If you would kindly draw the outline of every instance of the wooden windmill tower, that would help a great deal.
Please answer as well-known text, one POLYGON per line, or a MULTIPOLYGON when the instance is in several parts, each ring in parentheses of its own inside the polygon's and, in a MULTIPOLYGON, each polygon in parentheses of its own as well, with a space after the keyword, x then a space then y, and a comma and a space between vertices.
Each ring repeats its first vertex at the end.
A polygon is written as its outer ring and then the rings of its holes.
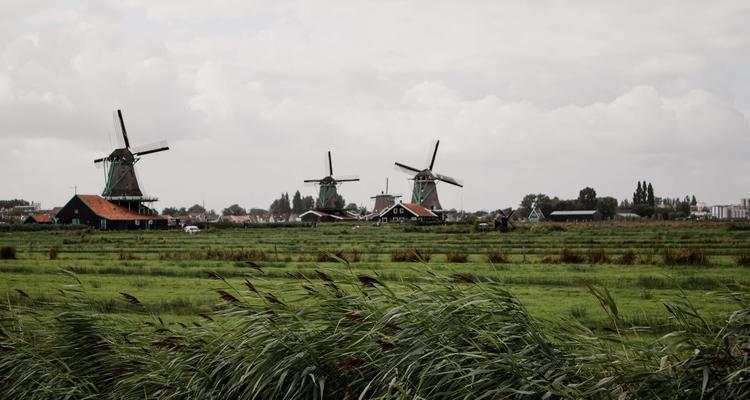
POLYGON ((321 179, 310 179, 303 181, 306 183, 313 183, 319 186, 319 195, 316 201, 316 209, 326 211, 339 211, 343 210, 343 207, 339 207, 335 204, 338 197, 337 188, 344 182, 352 182, 359 181, 359 178, 354 177, 350 178, 334 178, 333 173, 332 160, 330 151, 328 151, 328 169, 329 175, 321 179))
POLYGON ((421 170, 396 162, 395 165, 408 174, 415 174, 412 180, 414 181, 412 195, 412 202, 434 211, 441 211, 442 207, 439 200, 436 188, 437 180, 460 187, 464 186, 457 180, 447 176, 435 173, 431 170, 433 169, 438 148, 440 142, 437 141, 428 167, 421 170))
POLYGON ((128 208, 128 209, 149 212, 151 209, 142 204, 157 201, 157 198, 144 195, 139 185, 135 170, 135 164, 145 155, 168 150, 170 149, 164 141, 130 150, 130 144, 121 111, 117 110, 118 119, 124 144, 123 148, 116 148, 109 156, 95 159, 94 164, 103 163, 105 174, 105 187, 101 196, 112 202, 128 208))
POLYGON ((386 186, 385 191, 370 198, 375 199, 375 204, 373 209, 372 214, 377 215, 384 210, 392 206, 396 203, 396 199, 401 197, 401 195, 397 195, 389 194, 388 187, 388 179, 386 179, 386 186))

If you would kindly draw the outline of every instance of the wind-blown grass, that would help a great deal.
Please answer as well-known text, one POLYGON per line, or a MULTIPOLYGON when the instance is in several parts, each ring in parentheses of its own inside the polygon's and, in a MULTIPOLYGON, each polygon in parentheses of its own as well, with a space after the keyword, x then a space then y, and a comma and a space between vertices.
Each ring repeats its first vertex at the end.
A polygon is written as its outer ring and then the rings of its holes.
MULTIPOLYGON (((3 380, 2 399, 95 398, 145 398, 367 399, 435 398, 508 399, 523 398, 746 398, 750 393, 747 355, 750 350, 750 301, 746 292, 722 295, 737 309, 721 325, 703 317, 685 298, 664 304, 679 329, 659 339, 626 340, 636 331, 625 329, 614 298, 605 288, 589 288, 612 324, 608 330, 593 331, 573 319, 558 324, 534 319, 513 295, 497 284, 466 274, 443 276, 430 272, 406 291, 394 292, 378 275, 366 275, 343 268, 336 272, 318 270, 314 278, 303 279, 304 301, 291 301, 295 291, 280 289, 274 292, 259 290, 249 277, 240 288, 214 273, 219 311, 203 315, 203 324, 171 326, 156 318, 154 324, 128 323, 110 324, 91 311, 80 285, 63 288, 61 295, 48 299, 53 314, 39 314, 19 306, 3 306, 0 317, 0 374, 3 380)), ((114 307, 149 307, 142 300, 123 292, 114 307)))

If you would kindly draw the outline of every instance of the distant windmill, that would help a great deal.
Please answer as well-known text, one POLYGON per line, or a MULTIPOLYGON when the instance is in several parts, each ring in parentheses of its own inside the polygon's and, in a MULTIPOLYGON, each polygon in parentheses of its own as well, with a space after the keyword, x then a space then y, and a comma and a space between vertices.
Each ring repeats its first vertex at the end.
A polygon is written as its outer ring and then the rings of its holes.
POLYGON ((316 205, 316 209, 323 210, 340 210, 344 207, 337 207, 335 203, 338 196, 337 189, 339 185, 344 182, 353 182, 361 180, 355 177, 349 178, 334 178, 333 173, 332 160, 330 151, 328 151, 328 169, 329 175, 321 179, 310 179, 303 181, 306 183, 314 183, 319 186, 319 196, 316 205))
POLYGON ((440 142, 437 140, 430 164, 426 169, 421 170, 396 162, 395 165, 399 167, 402 171, 411 174, 415 174, 413 179, 414 181, 412 196, 412 202, 432 210, 443 210, 439 200, 436 188, 436 182, 440 181, 460 187, 464 186, 457 180, 447 176, 435 173, 431 170, 433 169, 438 148, 440 142))
POLYGON ((388 187, 388 180, 386 177, 386 184, 385 191, 375 196, 370 198, 375 199, 375 203, 374 208, 372 212, 374 214, 378 214, 382 211, 395 204, 396 198, 400 198, 402 195, 395 195, 389 194, 388 187))
POLYGON ((140 159, 140 157, 149 154, 169 150, 169 148, 164 141, 131 150, 130 145, 121 111, 117 110, 122 136, 124 140, 124 147, 115 149, 109 156, 94 160, 94 163, 103 163, 105 171, 105 186, 102 196, 108 200, 131 201, 154 201, 157 199, 146 199, 141 191, 134 169, 135 165, 140 159))

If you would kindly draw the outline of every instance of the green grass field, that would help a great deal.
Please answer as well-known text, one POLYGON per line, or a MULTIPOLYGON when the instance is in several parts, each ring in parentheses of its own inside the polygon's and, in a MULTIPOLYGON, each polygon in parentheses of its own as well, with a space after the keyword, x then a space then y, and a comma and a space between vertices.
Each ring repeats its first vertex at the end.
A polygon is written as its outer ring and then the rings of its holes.
POLYGON ((498 399, 747 398, 750 394, 750 297, 749 292, 750 230, 746 224, 672 223, 525 225, 510 233, 480 232, 469 226, 337 225, 214 230, 195 235, 178 232, 91 232, 83 230, 18 231, 0 233, 0 295, 0 399, 123 398, 391 399, 474 398, 498 399))
POLYGON ((178 231, 156 232, 103 232, 69 231, 0 233, 0 246, 16 247, 15 260, 0 260, 0 294, 11 303, 26 303, 42 309, 60 288, 74 281, 64 270, 76 273, 97 311, 109 314, 136 313, 148 317, 154 313, 169 321, 188 321, 217 307, 216 281, 207 277, 212 271, 239 285, 247 276, 259 287, 271 292, 282 288, 291 301, 298 301, 293 288, 300 288, 305 277, 314 278, 316 269, 332 274, 366 274, 390 283, 396 289, 421 282, 432 273, 466 276, 488 285, 499 285, 517 296, 535 317, 552 320, 572 317, 594 326, 607 318, 588 289, 589 285, 608 287, 618 303, 623 319, 632 325, 669 326, 663 301, 686 296, 709 316, 725 317, 726 305, 705 293, 745 287, 750 283, 749 268, 737 265, 737 257, 750 248, 750 232, 728 224, 687 222, 683 223, 649 223, 542 225, 527 226, 509 233, 475 231, 471 226, 435 226, 392 225, 388 226, 320 225, 316 228, 279 228, 214 230, 191 236, 178 231), (693 250, 708 257, 694 265, 678 260, 675 265, 664 264, 664 251, 678 253, 693 250), (413 249, 430 256, 429 262, 392 262, 392 254, 413 249), (129 293, 143 302, 143 307, 130 307, 119 293, 129 293), (632 249, 636 256, 631 264, 623 264, 622 255, 632 249), (564 248, 573 253, 573 259, 558 260, 564 248), (328 256, 337 253, 350 261, 348 265, 328 256), (488 254, 500 255, 502 262, 489 263, 488 254), (50 259, 50 249, 57 250, 57 259, 50 259), (250 260, 261 269, 250 268, 250 260))

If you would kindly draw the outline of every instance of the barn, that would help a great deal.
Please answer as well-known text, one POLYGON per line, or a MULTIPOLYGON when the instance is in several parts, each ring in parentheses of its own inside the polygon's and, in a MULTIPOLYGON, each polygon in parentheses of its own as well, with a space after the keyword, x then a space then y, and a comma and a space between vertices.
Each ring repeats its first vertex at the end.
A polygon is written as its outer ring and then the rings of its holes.
POLYGON ((314 210, 310 210, 298 216, 302 222, 335 222, 354 221, 359 220, 359 217, 355 214, 349 211, 332 211, 314 210))
POLYGON ((53 219, 52 215, 44 213, 36 213, 28 216, 24 219, 24 224, 50 224, 54 223, 54 219, 53 219))
POLYGON ((555 211, 549 214, 549 218, 551 221, 562 222, 577 222, 598 221, 602 219, 602 216, 600 212, 596 210, 580 210, 576 211, 555 211))
POLYGON ((111 202, 98 195, 85 195, 77 194, 55 215, 60 224, 80 224, 103 230, 127 230, 150 229, 162 229, 167 227, 168 219, 159 215, 155 210, 139 205, 137 209, 129 209, 128 207, 111 202))
POLYGON ((378 218, 379 221, 384 223, 391 222, 416 221, 423 222, 435 222, 443 220, 438 214, 420 205, 413 203, 398 203, 384 210, 378 218))

